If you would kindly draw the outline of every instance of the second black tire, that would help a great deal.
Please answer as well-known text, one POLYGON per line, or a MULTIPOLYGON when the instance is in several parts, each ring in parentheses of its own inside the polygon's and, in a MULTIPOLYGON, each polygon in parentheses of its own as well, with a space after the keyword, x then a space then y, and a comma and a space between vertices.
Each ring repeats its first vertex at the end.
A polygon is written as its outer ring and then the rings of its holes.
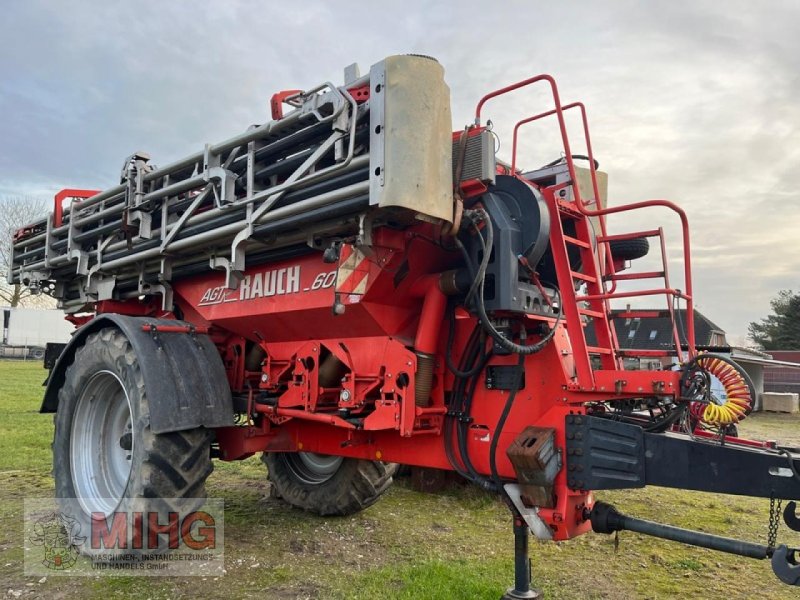
POLYGON ((323 516, 342 516, 354 514, 374 504, 390 486, 396 466, 384 462, 349 458, 336 458, 323 455, 296 453, 266 453, 261 457, 268 470, 268 478, 272 485, 273 494, 295 507, 323 516), (314 469, 313 464, 329 466, 314 469))
POLYGON ((624 240, 615 240, 610 242, 610 249, 612 257, 617 260, 634 260, 646 256, 649 251, 649 242, 647 238, 641 237, 637 238, 624 240))

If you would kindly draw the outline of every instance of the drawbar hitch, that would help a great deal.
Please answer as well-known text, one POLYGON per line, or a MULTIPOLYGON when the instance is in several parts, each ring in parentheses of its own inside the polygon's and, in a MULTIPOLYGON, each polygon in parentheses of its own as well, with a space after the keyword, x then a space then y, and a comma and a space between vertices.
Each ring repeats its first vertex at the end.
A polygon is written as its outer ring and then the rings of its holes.
MULTIPOLYGON (((614 506, 597 501, 591 511, 586 510, 585 518, 590 519, 594 532, 609 534, 619 531, 627 530, 651 536, 755 559, 771 558, 772 569, 777 577, 786 584, 800 586, 800 567, 797 548, 789 548, 783 544, 775 547, 719 536, 658 523, 625 515, 619 512, 614 506)), ((800 525, 800 521, 794 514, 794 502, 787 505, 784 517, 788 524, 787 514, 791 514, 795 526, 800 525)))

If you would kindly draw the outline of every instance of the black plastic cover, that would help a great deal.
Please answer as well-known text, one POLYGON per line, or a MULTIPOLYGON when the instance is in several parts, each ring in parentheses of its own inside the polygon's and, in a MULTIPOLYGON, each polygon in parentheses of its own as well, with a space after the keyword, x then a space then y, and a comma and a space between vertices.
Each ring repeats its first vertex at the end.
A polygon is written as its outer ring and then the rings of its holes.
POLYGON ((149 399, 150 427, 157 434, 201 427, 214 428, 234 425, 231 393, 222 361, 216 347, 207 335, 183 333, 170 333, 143 331, 143 326, 160 325, 190 327, 189 323, 173 320, 163 320, 147 317, 135 317, 103 313, 76 331, 51 371, 40 412, 45 413, 56 412, 58 404, 58 391, 62 387, 66 370, 73 361, 76 349, 82 345, 89 334, 107 327, 116 327, 124 333, 130 342, 137 357, 149 399))
MULTIPOLYGON (((530 185, 512 176, 497 176, 496 182, 479 199, 492 220, 494 235, 492 254, 486 271, 485 306, 487 311, 509 311, 533 314, 549 312, 549 307, 531 280, 530 272, 519 262, 522 258, 534 270, 549 246, 550 215, 543 197, 530 185)), ((482 249, 473 237, 465 241, 475 265, 481 263, 482 249)))
POLYGON ((723 445, 717 440, 693 439, 686 434, 645 432, 641 427, 604 418, 569 414, 566 418, 567 482, 570 488, 587 490, 636 488, 651 485, 680 489, 791 500, 800 500, 800 480, 793 474, 800 456, 779 454, 775 451, 727 443, 723 445))

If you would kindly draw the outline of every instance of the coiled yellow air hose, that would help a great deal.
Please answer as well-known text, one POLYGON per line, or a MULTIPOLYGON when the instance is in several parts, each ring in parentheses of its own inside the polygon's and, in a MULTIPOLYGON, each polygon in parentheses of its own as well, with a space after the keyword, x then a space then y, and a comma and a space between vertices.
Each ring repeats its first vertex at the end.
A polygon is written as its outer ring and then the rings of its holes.
POLYGON ((736 424, 744 418, 751 410, 753 402, 750 386, 737 366, 712 355, 705 355, 701 354, 694 361, 696 366, 719 380, 725 391, 726 398, 723 404, 699 402, 692 402, 690 408, 692 415, 701 421, 709 425, 724 426, 736 424))

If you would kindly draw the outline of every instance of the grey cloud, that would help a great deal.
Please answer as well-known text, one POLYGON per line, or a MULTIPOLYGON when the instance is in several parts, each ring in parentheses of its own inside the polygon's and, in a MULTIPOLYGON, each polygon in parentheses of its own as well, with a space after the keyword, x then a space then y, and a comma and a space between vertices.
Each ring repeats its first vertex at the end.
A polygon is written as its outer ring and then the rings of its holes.
MULTIPOLYGON (((416 52, 434 55, 444 64, 453 95, 454 128, 471 121, 475 102, 485 92, 542 71, 556 75, 565 100, 583 99, 589 109, 595 151, 610 175, 612 203, 659 197, 677 200, 689 213, 695 244, 695 280, 698 302, 718 324, 738 335, 769 310, 768 300, 778 288, 797 286, 797 262, 791 253, 793 225, 800 222, 800 103, 800 37, 796 35, 800 9, 795 2, 569 2, 462 2, 442 5, 414 0, 391 4, 350 1, 295 3, 233 1, 212 3, 147 1, 123 4, 103 2, 21 2, 4 5, 4 47, 0 59, 0 193, 45 194, 64 186, 102 187, 114 184, 123 158, 136 149, 151 152, 156 163, 165 163, 266 119, 269 95, 280 89, 311 86, 324 80, 340 81, 342 67, 355 60, 365 67, 391 53, 416 52)), ((546 108, 546 94, 532 92, 508 97, 487 107, 508 157, 513 120, 546 108)), ((519 147, 523 164, 533 167, 558 156, 558 137, 552 126, 527 129, 519 147)), ((663 222, 670 241, 670 257, 679 257, 679 233, 673 216, 663 210, 609 219, 610 229, 649 228, 663 222)))

